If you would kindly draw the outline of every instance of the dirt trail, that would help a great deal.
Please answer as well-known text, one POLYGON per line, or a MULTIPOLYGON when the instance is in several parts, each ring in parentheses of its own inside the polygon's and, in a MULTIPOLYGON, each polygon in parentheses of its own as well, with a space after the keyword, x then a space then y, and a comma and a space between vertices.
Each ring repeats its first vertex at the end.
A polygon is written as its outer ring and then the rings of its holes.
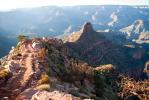
POLYGON ((27 58, 25 59, 25 63, 24 68, 25 66, 26 70, 23 77, 23 81, 22 81, 24 84, 24 81, 28 80, 30 75, 34 74, 33 73, 33 68, 32 70, 33 62, 32 53, 28 53, 30 54, 27 54, 27 58))
POLYGON ((31 44, 28 44, 27 48, 24 48, 27 50, 23 50, 24 52, 22 53, 22 62, 19 61, 16 62, 20 65, 20 68, 19 72, 13 75, 12 78, 9 79, 6 84, 5 88, 2 90, 0 90, 0 97, 7 97, 11 99, 9 100, 13 100, 13 99, 15 96, 26 88, 34 72, 34 63, 35 57, 34 59, 35 54, 36 54, 34 49, 32 48, 31 44), (21 65, 21 64, 23 61, 24 65, 21 65), (1 94, 2 91, 2 96, 1 94))
POLYGON ((35 55, 34 50, 31 45, 32 44, 28 44, 27 48, 25 48, 29 51, 28 52, 23 54, 27 56, 26 57, 24 61, 26 61, 23 63, 25 63, 24 67, 26 70, 21 81, 22 86, 25 88, 28 84, 34 72, 34 67, 33 69, 34 65, 34 58, 35 60, 34 55, 35 55))

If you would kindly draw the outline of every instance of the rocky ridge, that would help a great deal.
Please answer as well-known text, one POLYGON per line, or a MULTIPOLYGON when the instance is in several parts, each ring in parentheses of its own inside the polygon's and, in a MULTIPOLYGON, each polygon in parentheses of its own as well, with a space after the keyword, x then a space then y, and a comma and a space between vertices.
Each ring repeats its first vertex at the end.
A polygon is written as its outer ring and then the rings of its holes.
MULTIPOLYGON (((129 75, 132 77, 134 77, 136 79, 141 79, 144 75, 143 71, 144 67, 144 65, 149 58, 147 52, 147 51, 143 46, 143 48, 138 45, 136 45, 132 43, 132 45, 126 45, 130 43, 128 42, 124 42, 121 44, 116 43, 116 42, 117 41, 113 42, 112 37, 109 37, 114 33, 112 32, 105 32, 95 31, 91 23, 87 22, 88 23, 85 23, 81 30, 73 33, 64 39, 65 43, 66 46, 68 47, 71 54, 71 56, 75 57, 82 60, 86 62, 92 66, 97 66, 107 64, 112 64, 116 66, 119 70, 121 72, 124 74, 129 75), (138 70, 138 73, 134 73, 134 70, 138 70)), ((115 37, 115 34, 114 37, 114 38, 118 38, 122 39, 121 36, 119 36, 115 37)))
MULTIPOLYGON (((124 55, 122 54, 120 46, 114 44, 110 41, 106 39, 103 33, 97 32, 93 30, 92 24, 88 22, 84 26, 81 30, 76 33, 72 34, 70 37, 66 38, 66 43, 59 39, 53 38, 45 38, 47 37, 30 39, 26 38, 22 39, 17 45, 17 46, 12 49, 9 54, 0 60, 0 99, 9 100, 42 100, 40 99, 49 100, 49 99, 56 100, 83 100, 87 99, 92 100, 92 99, 99 100, 122 100, 120 99, 129 100, 133 100, 133 98, 137 98, 139 100, 148 100, 148 80, 138 82, 130 77, 122 77, 117 68, 122 64, 126 65, 131 63, 125 63, 124 55), (74 36, 76 38, 70 38, 74 36), (81 56, 82 58, 78 57, 81 56)), ((136 53, 141 51, 136 51, 133 57, 138 60, 142 58, 142 53, 136 53)), ((142 69, 136 68, 135 70, 142 72, 142 69)), ((126 75, 132 74, 129 69, 127 69, 129 74, 126 73, 126 75)), ((147 63, 145 69, 147 69, 148 65, 147 63)), ((132 70, 134 73, 134 69, 132 70)))
MULTIPOLYGON (((0 76, 0 98, 5 100, 42 100, 40 99, 49 100, 49 99, 56 100, 72 100, 93 99, 97 99, 112 98, 116 100, 118 98, 111 88, 107 84, 105 80, 100 77, 101 76, 105 77, 103 73, 99 73, 103 71, 101 70, 103 69, 96 69, 90 66, 86 63, 76 59, 69 56, 68 49, 64 46, 62 41, 57 39, 43 38, 37 38, 33 39, 26 39, 22 41, 20 41, 16 47, 11 50, 9 54, 4 58, 6 59, 1 61, 0 76), (103 87, 100 87, 100 83, 101 85, 103 87), (107 94, 109 92, 112 94, 107 94), (108 89, 108 91, 106 90, 104 89, 108 89)), ((108 69, 110 70, 105 73, 109 74, 113 71, 112 70, 108 69)), ((114 79, 116 78, 115 76, 114 79)))

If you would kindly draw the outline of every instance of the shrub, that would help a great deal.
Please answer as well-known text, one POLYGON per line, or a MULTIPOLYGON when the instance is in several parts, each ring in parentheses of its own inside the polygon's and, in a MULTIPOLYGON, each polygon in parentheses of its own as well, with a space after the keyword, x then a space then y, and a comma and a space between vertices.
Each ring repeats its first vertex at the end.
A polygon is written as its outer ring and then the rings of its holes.
POLYGON ((37 85, 36 89, 41 90, 50 91, 50 85, 48 84, 43 84, 38 86, 37 85))
POLYGON ((87 94, 88 94, 88 91, 85 86, 81 86, 79 90, 79 92, 81 92, 87 94))
POLYGON ((46 49, 42 48, 44 49, 42 49, 37 53, 37 57, 41 59, 42 61, 44 59, 47 53, 46 49))
POLYGON ((28 40, 28 36, 21 35, 20 34, 17 38, 19 42, 22 41, 26 40, 27 38, 28 40))
POLYGON ((104 79, 100 73, 100 70, 99 73, 97 70, 96 72, 95 70, 94 75, 95 89, 96 95, 100 97, 102 97, 103 96, 105 84, 104 79))
POLYGON ((2 79, 9 77, 10 76, 10 72, 6 71, 6 70, 1 68, 0 71, 0 79, 1 79, 4 78, 2 79))
POLYGON ((108 64, 106 65, 101 65, 100 67, 96 67, 95 70, 99 72, 101 73, 99 74, 104 74, 102 75, 108 74, 114 71, 115 69, 115 68, 112 64, 108 64))
MULTIPOLYGON (((18 44, 14 49, 14 54, 18 54, 20 51, 20 44, 18 44)), ((14 58, 15 58, 15 57, 14 56, 14 58)))
POLYGON ((42 73, 41 78, 38 82, 39 86, 41 84, 49 84, 50 82, 49 76, 47 74, 43 74, 42 73))

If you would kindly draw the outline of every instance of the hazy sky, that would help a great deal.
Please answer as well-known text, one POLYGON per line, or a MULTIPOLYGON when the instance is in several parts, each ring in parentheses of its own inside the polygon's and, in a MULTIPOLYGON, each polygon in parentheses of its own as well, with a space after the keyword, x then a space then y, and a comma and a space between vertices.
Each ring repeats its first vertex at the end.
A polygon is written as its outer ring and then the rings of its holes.
POLYGON ((50 5, 65 6, 83 5, 102 5, 106 4, 121 5, 149 5, 149 0, 0 0, 0 10, 7 10, 19 8, 34 7, 45 6, 50 5))

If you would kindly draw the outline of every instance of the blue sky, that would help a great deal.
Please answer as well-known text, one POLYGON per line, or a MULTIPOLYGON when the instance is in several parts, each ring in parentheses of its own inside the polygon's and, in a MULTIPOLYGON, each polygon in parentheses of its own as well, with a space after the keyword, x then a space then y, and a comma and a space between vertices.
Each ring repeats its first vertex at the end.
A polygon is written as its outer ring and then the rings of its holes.
POLYGON ((9 10, 19 8, 37 7, 50 5, 63 6, 67 6, 82 5, 103 5, 107 4, 106 5, 110 4, 115 5, 149 5, 149 0, 0 0, 0 8, 1 12, 3 10, 9 10))

